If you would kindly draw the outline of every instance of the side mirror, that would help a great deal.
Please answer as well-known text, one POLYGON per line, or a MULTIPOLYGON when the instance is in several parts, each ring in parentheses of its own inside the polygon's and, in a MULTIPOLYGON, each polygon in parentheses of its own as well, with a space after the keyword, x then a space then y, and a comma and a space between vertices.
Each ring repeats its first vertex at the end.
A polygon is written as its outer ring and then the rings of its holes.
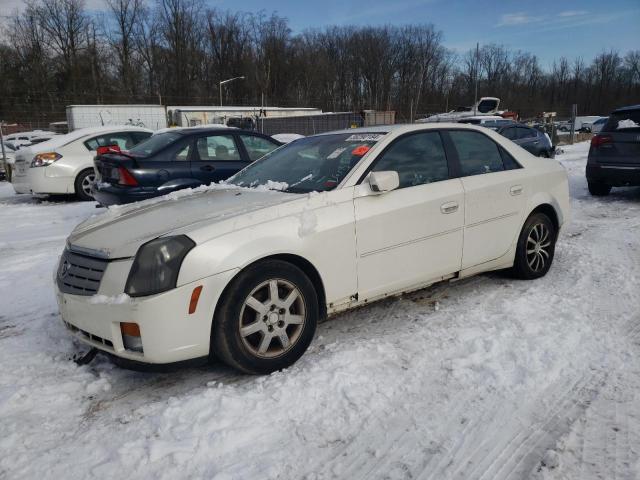
POLYGON ((368 181, 372 191, 378 193, 382 193, 394 190, 399 187, 399 177, 397 171, 378 171, 369 173, 368 181))

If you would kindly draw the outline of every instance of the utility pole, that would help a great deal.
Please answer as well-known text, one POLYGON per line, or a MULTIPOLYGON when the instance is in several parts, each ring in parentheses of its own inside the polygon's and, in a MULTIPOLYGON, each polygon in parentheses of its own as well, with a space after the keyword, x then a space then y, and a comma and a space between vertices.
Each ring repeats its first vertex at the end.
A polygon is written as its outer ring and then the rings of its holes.
POLYGON ((219 94, 220 106, 221 108, 223 104, 222 95, 222 85, 231 82, 235 80, 241 80, 246 78, 243 76, 238 76, 240 77, 236 77, 225 80, 219 82, 219 94))
POLYGON ((577 104, 572 104, 571 116, 570 137, 570 144, 572 145, 574 144, 575 132, 575 125, 577 113, 577 104))
POLYGON ((475 85, 474 106, 474 115, 477 115, 477 111, 478 91, 478 77, 479 55, 479 42, 477 42, 476 49, 475 70, 475 85))

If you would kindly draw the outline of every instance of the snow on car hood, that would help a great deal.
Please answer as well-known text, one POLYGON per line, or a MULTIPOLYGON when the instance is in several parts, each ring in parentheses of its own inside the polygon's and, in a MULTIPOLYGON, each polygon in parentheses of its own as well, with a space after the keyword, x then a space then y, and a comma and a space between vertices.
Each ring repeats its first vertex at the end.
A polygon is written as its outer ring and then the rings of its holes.
POLYGON ((168 234, 180 229, 180 233, 188 233, 188 227, 192 226, 196 228, 204 223, 208 225, 300 198, 299 194, 284 193, 263 188, 254 189, 242 188, 228 185, 227 186, 203 187, 192 190, 183 190, 161 197, 128 205, 112 207, 105 213, 93 216, 76 227, 67 240, 69 246, 80 251, 89 251, 108 258, 124 258, 134 256, 140 245, 160 236, 168 234))

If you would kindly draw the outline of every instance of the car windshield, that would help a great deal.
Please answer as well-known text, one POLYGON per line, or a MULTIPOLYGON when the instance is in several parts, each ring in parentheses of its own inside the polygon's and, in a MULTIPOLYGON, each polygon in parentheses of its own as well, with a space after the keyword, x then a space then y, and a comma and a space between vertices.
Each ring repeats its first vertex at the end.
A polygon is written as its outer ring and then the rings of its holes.
POLYGON ((630 110, 626 111, 616 112, 611 115, 602 129, 602 132, 640 132, 640 110, 630 110))
POLYGON ((263 185, 294 193, 320 192, 334 189, 374 144, 384 136, 386 132, 365 133, 359 132, 315 136, 299 139, 275 150, 229 179, 228 183, 240 186, 251 187, 263 185))
POLYGON ((147 157, 153 155, 165 147, 182 137, 182 134, 175 132, 166 132, 153 135, 146 140, 138 144, 129 150, 128 153, 137 157, 147 157))
POLYGON ((15 149, 11 144, 7 143, 4 144, 7 149, 13 151, 15 151, 15 149))

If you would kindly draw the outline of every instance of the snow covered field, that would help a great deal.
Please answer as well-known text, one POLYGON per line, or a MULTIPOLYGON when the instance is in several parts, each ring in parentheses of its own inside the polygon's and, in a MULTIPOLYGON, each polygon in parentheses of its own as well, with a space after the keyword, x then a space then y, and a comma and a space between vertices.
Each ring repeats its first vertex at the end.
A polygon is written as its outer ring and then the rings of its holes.
POLYGON ((12 193, 11 186, 0 182, 0 292, 0 478, 111 478, 320 479, 333 478, 356 479, 631 479, 640 478, 640 189, 615 189, 609 198, 593 198, 587 193, 584 172, 588 144, 577 144, 557 157, 569 170, 574 218, 561 234, 553 267, 545 278, 531 282, 516 281, 495 273, 435 287, 339 316, 320 325, 315 340, 307 354, 291 369, 265 377, 242 376, 219 365, 156 374, 122 370, 100 356, 88 366, 78 367, 70 359, 78 349, 59 321, 52 288, 53 271, 67 235, 79 221, 97 212, 93 204, 62 201, 41 203, 12 193))

